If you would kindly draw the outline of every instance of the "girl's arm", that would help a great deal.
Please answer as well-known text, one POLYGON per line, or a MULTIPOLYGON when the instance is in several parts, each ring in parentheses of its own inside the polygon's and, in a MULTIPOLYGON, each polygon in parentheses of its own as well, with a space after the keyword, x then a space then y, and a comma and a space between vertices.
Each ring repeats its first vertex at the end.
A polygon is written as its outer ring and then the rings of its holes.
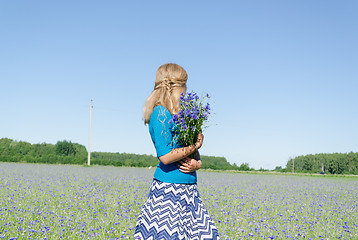
POLYGON ((202 146, 204 136, 200 133, 198 136, 197 142, 193 145, 188 146, 171 150, 170 152, 160 157, 159 156, 159 160, 164 164, 167 165, 178 161, 183 159, 189 155, 193 153, 202 146))

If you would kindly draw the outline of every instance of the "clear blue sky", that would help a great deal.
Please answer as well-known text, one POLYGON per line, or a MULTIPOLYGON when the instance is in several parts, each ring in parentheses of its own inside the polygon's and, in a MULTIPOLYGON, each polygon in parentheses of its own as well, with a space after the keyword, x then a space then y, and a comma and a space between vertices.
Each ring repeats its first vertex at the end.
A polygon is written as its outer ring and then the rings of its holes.
POLYGON ((183 66, 189 74, 188 88, 200 93, 207 92, 212 96, 214 113, 210 127, 204 132, 205 138, 202 154, 226 157, 229 162, 240 164, 246 161, 251 167, 272 169, 276 166, 284 166, 290 157, 307 154, 358 151, 358 46, 358 1, 308 1, 131 1, 0 1, 0 79, 1 83, 0 106, 0 136, 32 143, 54 143, 65 139, 88 146, 89 112, 89 101, 94 100, 92 116, 92 151, 99 151, 156 154, 147 130, 142 121, 142 106, 153 87, 156 69, 163 63, 174 62, 183 66))

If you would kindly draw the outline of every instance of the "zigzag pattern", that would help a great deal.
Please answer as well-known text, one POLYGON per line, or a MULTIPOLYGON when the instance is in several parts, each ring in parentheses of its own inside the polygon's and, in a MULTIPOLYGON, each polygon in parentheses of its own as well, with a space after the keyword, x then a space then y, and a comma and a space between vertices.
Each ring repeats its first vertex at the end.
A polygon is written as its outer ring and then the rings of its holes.
POLYGON ((218 240, 219 236, 215 225, 200 199, 196 184, 189 185, 183 184, 164 183, 153 179, 153 181, 148 198, 142 209, 137 222, 134 239, 149 240, 197 240, 218 240))

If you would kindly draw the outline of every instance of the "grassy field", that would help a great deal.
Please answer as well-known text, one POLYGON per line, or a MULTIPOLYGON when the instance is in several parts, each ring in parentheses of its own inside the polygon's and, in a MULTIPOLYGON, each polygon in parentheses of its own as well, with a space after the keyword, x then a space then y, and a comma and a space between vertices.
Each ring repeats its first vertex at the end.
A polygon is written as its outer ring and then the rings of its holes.
MULTIPOLYGON (((14 163, 0 163, 0 239, 132 239, 137 217, 142 205, 146 200, 154 169, 106 167, 97 166, 89 167, 66 165, 45 165, 14 163)), ((198 171, 198 185, 201 197, 217 225, 222 239, 358 239, 358 178, 348 177, 319 177, 272 174, 253 174, 198 171)))

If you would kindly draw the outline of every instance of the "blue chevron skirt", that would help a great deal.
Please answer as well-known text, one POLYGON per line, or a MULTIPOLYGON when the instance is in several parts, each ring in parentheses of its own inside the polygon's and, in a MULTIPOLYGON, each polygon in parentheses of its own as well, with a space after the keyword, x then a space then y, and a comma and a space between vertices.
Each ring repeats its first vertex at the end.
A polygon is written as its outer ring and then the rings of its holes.
POLYGON ((177 184, 161 182, 157 180, 153 180, 148 198, 143 207, 137 222, 134 239, 149 240, 214 240, 219 239, 217 229, 206 209, 199 195, 196 184, 177 184))

